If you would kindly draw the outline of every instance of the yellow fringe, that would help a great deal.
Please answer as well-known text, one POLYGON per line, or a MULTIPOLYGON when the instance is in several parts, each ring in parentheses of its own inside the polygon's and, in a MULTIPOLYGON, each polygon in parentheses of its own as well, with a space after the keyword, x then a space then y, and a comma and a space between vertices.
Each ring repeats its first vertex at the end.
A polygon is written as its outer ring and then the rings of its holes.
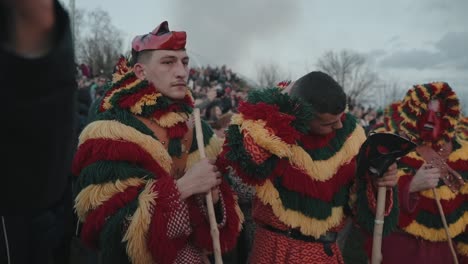
POLYGON ((162 94, 160 93, 151 93, 153 94, 149 94, 145 95, 129 109, 134 114, 141 114, 142 112, 142 107, 145 106, 155 105, 158 97, 162 96, 162 94))
POLYGON ((468 141, 464 140, 459 140, 458 143, 461 144, 461 148, 453 152, 449 155, 448 160, 451 162, 455 162, 459 160, 468 160, 468 141))
POLYGON ((292 155, 290 158, 290 162, 307 173, 311 179, 322 181, 326 181, 332 178, 343 164, 349 163, 351 159, 357 155, 360 147, 365 140, 365 133, 361 126, 357 126, 340 150, 332 157, 327 160, 314 161, 306 151, 299 146, 295 145, 292 146, 292 155))
POLYGON ((464 256, 468 256, 468 244, 460 242, 458 242, 457 245, 457 251, 459 254, 464 256))
POLYGON ((97 184, 90 185, 85 188, 79 193, 75 199, 75 209, 78 217, 81 222, 84 222, 89 211, 95 209, 111 198, 113 196, 118 193, 123 192, 129 187, 138 186, 144 184, 145 180, 138 178, 130 178, 123 181, 118 180, 115 182, 110 182, 102 184, 97 184))
POLYGON ((160 119, 156 120, 155 118, 155 122, 160 126, 166 128, 171 127, 181 122, 185 122, 188 120, 189 116, 187 113, 181 112, 170 112, 160 117, 160 119))
MULTIPOLYGON (((447 186, 443 185, 437 188, 436 188, 438 193, 441 200, 450 200, 454 199, 458 196, 464 194, 468 194, 468 184, 466 184, 461 188, 459 193, 453 193, 447 186)), ((436 199, 435 198, 431 189, 423 191, 422 190, 419 194, 427 198, 434 199, 436 199)))
POLYGON ((246 134, 250 135, 256 143, 261 147, 268 150, 273 154, 277 156, 282 158, 291 156, 291 152, 290 145, 286 143, 280 138, 275 135, 272 135, 266 128, 266 122, 262 120, 244 120, 241 115, 236 115, 232 117, 232 123, 240 125, 242 131, 246 134))
POLYGON ((294 144, 292 145, 287 144, 278 137, 271 135, 265 127, 265 121, 259 121, 245 120, 239 115, 233 117, 232 123, 235 124, 240 125, 243 132, 249 134, 259 146, 280 157, 287 157, 292 164, 306 172, 313 180, 325 181, 333 177, 340 166, 348 162, 357 155, 360 147, 366 138, 363 128, 361 126, 357 126, 340 150, 332 157, 327 160, 314 161, 306 151, 301 147, 294 144))
POLYGON ((336 207, 332 208, 332 215, 325 220, 319 220, 306 216, 299 212, 288 209, 285 209, 280 199, 278 191, 274 187, 270 180, 266 180, 263 186, 256 186, 256 194, 263 203, 271 205, 274 214, 284 223, 288 225, 292 228, 299 228, 302 234, 317 238, 324 234, 324 233, 337 226, 342 222, 345 216, 342 207, 336 207))
POLYGON ((159 163, 164 170, 169 173, 171 169, 172 163, 171 158, 161 143, 148 135, 145 135, 133 128, 125 125, 117 121, 111 120, 105 120, 103 121, 96 121, 89 124, 81 133, 79 139, 79 145, 83 144, 86 140, 95 139, 108 139, 131 142, 136 144, 150 154, 155 161, 159 163))
POLYGON ((124 87, 119 88, 113 91, 103 99, 103 108, 106 110, 110 109, 112 106, 110 102, 110 100, 114 95, 114 94, 123 90, 127 90, 132 88, 140 83, 143 80, 141 80, 137 78, 134 82, 130 83, 124 87))
POLYGON ((423 89, 419 90, 422 91, 426 100, 429 101, 430 100, 430 96, 429 92, 425 89, 423 89))
POLYGON ((132 263, 137 264, 144 264, 153 263, 152 255, 147 246, 146 240, 151 220, 152 214, 156 205, 157 193, 152 192, 153 180, 149 180, 146 185, 145 188, 139 196, 138 201, 138 207, 134 214, 130 218, 130 224, 122 240, 122 243, 128 241, 126 249, 128 255, 132 263))
MULTIPOLYGON (((404 122, 408 123, 414 126, 415 127, 417 127, 417 123, 416 120, 411 119, 405 112, 400 112, 401 116, 402 114, 403 120, 401 122, 403 123, 404 122)), ((403 129, 405 129, 404 126, 403 129)))
MULTIPOLYGON (((412 223, 403 229, 407 232, 413 235, 418 236, 430 241, 447 241, 446 233, 444 228, 438 229, 430 228, 423 225, 415 221, 412 222, 412 223)), ((462 233, 463 233, 467 225, 468 217, 468 212, 465 212, 463 216, 459 218, 456 222, 449 225, 448 227, 450 236, 453 238, 462 233)))
MULTIPOLYGON (((213 135, 210 139, 209 143, 205 148, 205 153, 208 159, 214 159, 217 157, 221 150, 222 145, 222 141, 214 134, 213 135)), ((191 168, 194 164, 200 160, 200 154, 199 150, 196 150, 188 155, 187 160, 186 167, 187 169, 191 168)))

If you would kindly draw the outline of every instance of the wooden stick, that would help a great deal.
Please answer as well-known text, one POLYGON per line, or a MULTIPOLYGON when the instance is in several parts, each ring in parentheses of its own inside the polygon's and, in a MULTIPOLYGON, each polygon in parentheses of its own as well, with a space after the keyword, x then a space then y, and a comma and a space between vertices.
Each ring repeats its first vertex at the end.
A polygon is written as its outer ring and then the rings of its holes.
MULTIPOLYGON (((217 227, 217 223, 214 210, 212 194, 210 190, 206 195, 206 201, 208 212, 211 234, 213 243, 213 247, 215 260, 215 264, 221 264, 223 263, 221 255, 221 251, 219 237, 219 231, 217 227)), ((203 134, 201 125, 200 114, 200 110, 197 108, 194 109, 194 114, 197 144, 198 144, 198 148, 200 155, 201 160, 207 157, 206 156, 204 145, 203 134)))
POLYGON ((442 222, 444 227, 447 238, 448 243, 454 260, 454 263, 457 264, 459 263, 458 260, 455 250, 452 243, 452 239, 450 235, 447 223, 444 212, 442 206, 440 202, 440 198, 436 189, 432 187, 432 191, 436 201, 439 213, 441 217, 442 222))
POLYGON ((372 255, 371 264, 380 264, 383 258, 381 250, 383 233, 384 219, 385 204, 387 187, 379 187, 377 197, 377 204, 375 220, 373 236, 372 249, 372 255))

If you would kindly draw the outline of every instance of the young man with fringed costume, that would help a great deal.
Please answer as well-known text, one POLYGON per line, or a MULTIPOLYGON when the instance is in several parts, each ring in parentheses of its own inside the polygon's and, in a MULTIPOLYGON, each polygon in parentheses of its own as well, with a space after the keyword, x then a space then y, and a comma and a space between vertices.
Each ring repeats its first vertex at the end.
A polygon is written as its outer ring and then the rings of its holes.
POLYGON ((449 234, 454 241, 454 248, 459 259, 460 263, 468 263, 468 185, 457 177, 461 177, 466 181, 468 177, 468 142, 457 128, 460 124, 460 105, 456 94, 448 84, 443 82, 436 82, 420 85, 416 85, 411 88, 398 108, 400 117, 398 133, 409 138, 420 146, 417 149, 399 160, 398 167, 399 204, 401 209, 399 219, 399 229, 384 239, 382 249, 385 263, 452 263, 453 259, 436 200, 438 196, 447 222, 449 234), (452 181, 446 181, 447 175, 451 175, 452 181), (428 162, 428 154, 433 156, 428 162))
MULTIPOLYGON (((356 119, 345 112, 346 96, 341 86, 329 76, 321 72, 310 72, 283 90, 276 88, 251 91, 247 100, 239 105, 239 114, 235 115, 226 133, 226 139, 221 156, 247 184, 255 187, 256 192, 253 204, 253 215, 257 226, 249 263, 344 263, 336 241, 337 234, 343 227, 352 207, 360 217, 359 221, 372 230, 375 206, 367 201, 375 201, 376 186, 396 186, 396 164, 392 165, 382 178, 376 181, 366 176, 355 181, 356 156, 362 143, 366 140, 363 128, 358 125, 356 119), (350 206, 354 203, 361 206, 350 206)), ((394 190, 390 187, 387 196, 386 212, 389 216, 384 226, 387 231, 396 224, 397 208, 393 206, 394 190)))
POLYGON ((241 228, 243 217, 237 203, 237 198, 223 178, 214 161, 220 151, 221 143, 207 124, 202 124, 205 148, 208 159, 200 159, 192 117, 193 99, 186 85, 188 74, 188 57, 185 50, 186 32, 170 32, 166 21, 148 34, 135 37, 132 43, 133 54, 131 64, 122 57, 116 67, 112 86, 107 90, 99 108, 97 119, 86 127, 80 135, 79 147, 74 160, 73 171, 78 177, 77 181, 75 206, 78 217, 83 223, 81 237, 85 244, 99 250, 101 263, 139 263, 144 264, 159 263, 207 263, 206 254, 213 251, 204 193, 211 190, 217 218, 221 248, 224 253, 234 247, 241 228))

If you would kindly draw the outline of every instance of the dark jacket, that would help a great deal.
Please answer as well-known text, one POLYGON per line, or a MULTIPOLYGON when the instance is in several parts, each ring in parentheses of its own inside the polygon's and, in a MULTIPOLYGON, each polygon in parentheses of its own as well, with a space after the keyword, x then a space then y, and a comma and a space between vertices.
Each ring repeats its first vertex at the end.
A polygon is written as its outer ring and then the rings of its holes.
MULTIPOLYGON (((56 29, 56 40, 52 49, 47 55, 36 59, 27 59, 19 56, 0 48, 0 78, 2 98, 0 107, 2 130, 2 141, 1 152, 3 159, 1 168, 0 185, 0 215, 7 216, 13 214, 29 215, 54 206, 64 195, 70 173, 71 160, 75 144, 76 88, 74 58, 69 19, 65 11, 56 1, 57 18, 56 29)), ((0 14, 5 14, 5 10, 0 10, 0 14)), ((0 32, 4 33, 6 28, 2 28, 0 32)))

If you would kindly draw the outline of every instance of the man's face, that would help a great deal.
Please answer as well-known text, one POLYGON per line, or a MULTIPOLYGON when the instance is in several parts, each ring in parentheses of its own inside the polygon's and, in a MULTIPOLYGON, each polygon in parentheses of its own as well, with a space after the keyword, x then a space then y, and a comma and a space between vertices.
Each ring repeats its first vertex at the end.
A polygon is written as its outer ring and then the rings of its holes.
POLYGON ((420 136, 423 141, 435 141, 439 139, 442 134, 442 118, 444 114, 441 104, 441 100, 431 100, 428 105, 428 111, 417 121, 418 128, 420 132, 420 136))
POLYGON ((310 130, 312 134, 319 135, 326 135, 331 133, 336 130, 343 128, 342 119, 344 112, 342 113, 336 115, 327 113, 320 113, 316 115, 314 119, 310 122, 310 130))
POLYGON ((152 56, 147 62, 141 63, 143 65, 144 75, 146 79, 152 83, 157 89, 160 92, 164 95, 172 99, 182 99, 185 97, 187 90, 187 83, 189 75, 189 70, 188 65, 189 59, 185 50, 179 50, 175 51, 171 50, 156 50, 152 52, 152 56))

